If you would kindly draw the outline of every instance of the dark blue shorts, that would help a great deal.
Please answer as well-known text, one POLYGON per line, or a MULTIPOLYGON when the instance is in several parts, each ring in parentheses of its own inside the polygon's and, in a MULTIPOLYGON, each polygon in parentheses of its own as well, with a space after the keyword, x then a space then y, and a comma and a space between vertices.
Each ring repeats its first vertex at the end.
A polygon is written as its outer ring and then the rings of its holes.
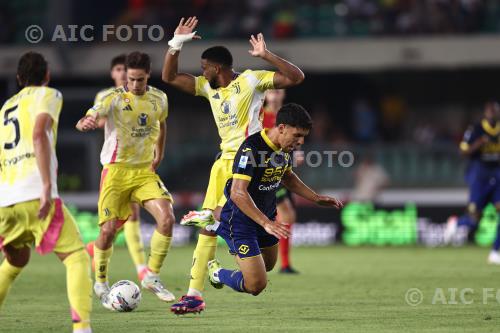
POLYGON ((261 249, 274 246, 280 241, 275 237, 269 234, 258 224, 250 220, 247 216, 240 212, 236 213, 229 210, 224 210, 221 214, 221 223, 216 233, 225 240, 229 247, 229 252, 234 255, 238 255, 238 257, 242 259, 257 256, 261 254, 261 249))
POLYGON ((482 211, 488 203, 494 203, 492 204, 500 203, 500 168, 494 168, 491 169, 482 167, 476 167, 470 170, 467 178, 470 189, 469 208, 474 211, 482 211))

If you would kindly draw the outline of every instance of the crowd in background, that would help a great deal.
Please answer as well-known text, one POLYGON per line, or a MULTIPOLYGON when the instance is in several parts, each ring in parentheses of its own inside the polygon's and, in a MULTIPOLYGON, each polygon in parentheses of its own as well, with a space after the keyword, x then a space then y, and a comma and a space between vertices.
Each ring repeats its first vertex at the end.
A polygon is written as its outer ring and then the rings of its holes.
POLYGON ((259 30, 276 39, 330 37, 385 36, 500 32, 500 3, 495 0, 247 0, 240 1, 224 0, 132 0, 125 1, 113 0, 106 1, 90 0, 83 2, 69 2, 61 7, 58 0, 18 0, 14 1, 0 0, 0 43, 24 42, 24 28, 34 23, 50 29, 47 23, 56 24, 102 25, 107 24, 145 24, 150 25, 159 24, 170 30, 176 26, 179 16, 196 15, 201 18, 199 28, 205 38, 243 38, 259 30))

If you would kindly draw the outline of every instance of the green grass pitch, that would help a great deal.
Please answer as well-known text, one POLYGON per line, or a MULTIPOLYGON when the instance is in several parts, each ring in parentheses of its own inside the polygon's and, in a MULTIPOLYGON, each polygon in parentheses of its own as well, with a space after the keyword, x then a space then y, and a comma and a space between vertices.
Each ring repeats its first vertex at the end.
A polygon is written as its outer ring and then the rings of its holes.
MULTIPOLYGON (((284 276, 274 272, 270 273, 268 289, 257 297, 234 292, 228 288, 216 291, 207 283, 206 300, 208 309, 200 315, 176 316, 169 312, 169 304, 162 303, 146 290, 139 308, 132 313, 116 313, 105 310, 94 299, 93 326, 94 332, 302 332, 452 332, 456 331, 485 332, 497 331, 500 324, 500 300, 495 297, 500 285, 500 268, 486 265, 487 249, 474 247, 429 249, 414 247, 366 247, 352 248, 338 246, 322 248, 296 248, 293 252, 293 261, 302 274, 295 276, 284 276), (409 288, 419 288, 424 299, 419 306, 409 306, 404 299, 409 288)), ((64 268, 53 255, 42 257, 33 254, 31 263, 16 282, 0 314, 0 332, 70 332, 70 319, 65 290, 64 268)), ((179 297, 186 291, 193 247, 172 248, 161 274, 169 289, 179 297)), ((135 279, 135 273, 126 249, 116 248, 110 268, 111 282, 121 279, 135 279)), ((217 254, 225 266, 234 267, 234 262, 222 246, 217 254)))

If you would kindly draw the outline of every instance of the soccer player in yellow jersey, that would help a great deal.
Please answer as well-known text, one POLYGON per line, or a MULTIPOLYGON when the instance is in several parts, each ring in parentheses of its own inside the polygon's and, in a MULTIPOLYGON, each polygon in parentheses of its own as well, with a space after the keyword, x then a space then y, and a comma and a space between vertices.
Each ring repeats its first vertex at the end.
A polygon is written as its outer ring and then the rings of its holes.
POLYGON ((73 332, 90 333, 91 291, 91 280, 89 275, 90 261, 73 218, 59 197, 57 186, 57 160, 55 150, 59 117, 62 105, 62 96, 60 92, 47 86, 50 78, 47 63, 42 55, 34 52, 28 52, 20 58, 17 71, 17 79, 22 90, 5 102, 0 111, 0 193, 0 247, 3 251, 5 258, 0 266, 0 307, 3 302, 13 282, 27 264, 30 257, 30 247, 34 242, 37 252, 43 254, 54 252, 66 267, 67 292, 70 304, 73 323, 73 332))
MULTIPOLYGON (((209 223, 219 219, 221 208, 225 202, 223 191, 226 183, 232 176, 232 166, 234 157, 239 147, 246 137, 262 130, 259 114, 264 98, 265 90, 285 88, 300 84, 304 79, 304 74, 298 67, 272 53, 267 49, 263 35, 259 33, 257 37, 251 36, 250 41, 252 48, 249 52, 251 56, 259 57, 278 69, 277 71, 255 70, 248 70, 238 73, 233 70, 233 58, 228 49, 222 46, 216 46, 205 50, 201 56, 202 76, 195 76, 178 72, 178 59, 183 43, 200 38, 193 31, 199 21, 194 17, 190 17, 185 22, 182 18, 175 31, 173 39, 169 43, 170 47, 165 57, 162 74, 163 81, 187 93, 205 98, 209 101, 221 140, 222 155, 213 165, 205 198, 201 212, 191 212, 184 217, 180 224, 189 225, 195 223, 209 223)), ((177 314, 202 311, 205 307, 202 295, 207 274, 207 263, 215 257, 217 239, 214 232, 202 230, 194 253, 190 284, 187 295, 183 296, 180 301, 172 306, 171 310, 177 314)))
MULTIPOLYGON (((135 265, 139 280, 140 282, 147 272, 145 252, 140 230, 139 217, 140 219, 140 206, 136 203, 130 203, 131 213, 130 217, 124 225, 125 238, 130 255, 135 265)), ((125 66, 126 55, 124 53, 113 58, 111 62, 110 75, 116 86, 99 91, 94 100, 94 105, 97 105, 103 98, 111 93, 115 89, 126 85, 127 80, 125 66)), ((98 124, 98 128, 104 128, 106 119, 106 117, 100 117, 98 124)), ((93 257, 94 241, 87 244, 87 249, 93 257)))
POLYGON ((103 166, 98 206, 100 233, 94 245, 94 257, 96 268, 94 290, 104 307, 109 308, 108 296, 109 290, 107 269, 113 248, 113 241, 118 229, 131 216, 130 202, 140 203, 155 219, 158 225, 151 239, 149 259, 147 265, 147 272, 141 283, 143 287, 150 290, 163 301, 169 302, 175 299, 174 295, 166 289, 160 279, 160 270, 170 247, 172 236, 172 230, 175 219, 172 206, 172 197, 160 179, 155 170, 163 159, 166 134, 166 120, 168 113, 167 95, 156 88, 147 85, 150 74, 151 64, 150 58, 146 53, 133 52, 128 55, 126 60, 127 82, 125 86, 115 89, 102 99, 98 104, 93 106, 77 124, 77 130, 88 131, 97 128, 99 119, 105 116, 105 140, 101 154, 101 162, 103 166))

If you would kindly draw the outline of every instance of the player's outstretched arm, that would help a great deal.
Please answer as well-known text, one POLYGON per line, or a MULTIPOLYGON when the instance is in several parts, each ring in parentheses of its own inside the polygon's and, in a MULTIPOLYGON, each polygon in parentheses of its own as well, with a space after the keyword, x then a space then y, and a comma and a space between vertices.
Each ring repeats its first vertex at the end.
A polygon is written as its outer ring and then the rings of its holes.
POLYGON ((273 65, 278 69, 274 76, 273 82, 274 88, 279 89, 291 87, 300 84, 305 79, 305 75, 298 67, 284 59, 274 54, 267 49, 263 34, 259 33, 257 37, 251 36, 249 41, 253 48, 253 49, 248 52, 255 57, 259 57, 273 65))
POLYGON ((195 77, 192 75, 184 73, 178 73, 178 60, 180 52, 184 42, 187 42, 194 39, 202 39, 193 31, 198 23, 197 17, 189 17, 186 21, 182 18, 174 33, 174 37, 169 42, 169 48, 165 56, 162 71, 162 80, 166 83, 171 85, 178 89, 190 94, 195 95, 196 92, 195 87, 195 77))
POLYGON ((338 209, 342 208, 344 204, 339 200, 335 198, 318 194, 301 181, 299 177, 292 171, 288 171, 284 176, 282 180, 283 185, 289 190, 310 201, 314 202, 319 205, 329 207, 334 207, 338 209))
POLYGON ((285 238, 289 237, 289 230, 286 226, 286 224, 279 221, 272 221, 258 209, 247 190, 249 184, 248 180, 239 179, 233 178, 231 189, 231 199, 243 213, 265 229, 266 232, 278 238, 285 238))
POLYGON ((36 117, 35 126, 33 132, 33 139, 34 151, 37 164, 42 181, 43 189, 40 198, 40 206, 38 214, 38 218, 45 219, 50 211, 51 203, 51 195, 52 191, 51 186, 52 182, 51 181, 50 164, 51 158, 51 147, 48 135, 52 125, 53 121, 50 115, 46 113, 41 113, 36 117))

